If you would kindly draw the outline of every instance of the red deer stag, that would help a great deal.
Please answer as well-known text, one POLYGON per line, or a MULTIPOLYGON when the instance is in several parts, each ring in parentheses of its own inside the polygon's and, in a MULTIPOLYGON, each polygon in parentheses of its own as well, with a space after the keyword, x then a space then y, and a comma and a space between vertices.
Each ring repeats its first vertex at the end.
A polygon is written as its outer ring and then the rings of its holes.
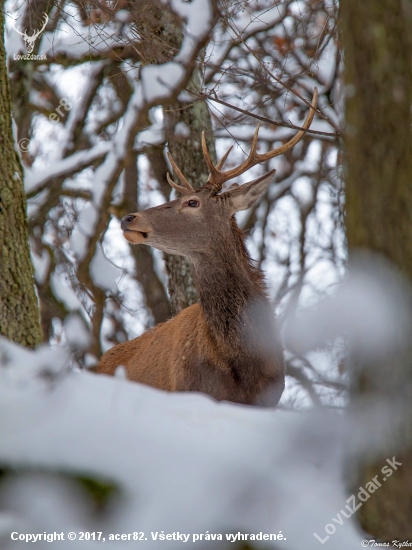
POLYGON ((289 142, 278 148, 263 154, 256 153, 259 125, 255 132, 249 156, 240 166, 226 171, 221 170, 231 148, 215 167, 212 162, 203 135, 202 146, 206 162, 210 171, 208 181, 196 192, 168 153, 168 158, 182 185, 178 185, 168 176, 169 184, 183 195, 179 198, 159 206, 125 216, 120 223, 125 237, 132 244, 145 244, 172 254, 184 255, 190 258, 194 266, 199 302, 185 309, 172 319, 155 327, 134 340, 116 345, 102 356, 96 372, 112 375, 118 365, 125 365, 129 379, 169 391, 196 391, 205 393, 217 399, 247 404, 263 404, 263 398, 272 405, 277 403, 283 391, 285 370, 282 344, 272 308, 266 294, 262 272, 252 265, 244 242, 244 236, 237 225, 234 214, 252 206, 267 189, 273 178, 275 170, 241 186, 235 184, 221 194, 223 183, 243 173, 253 166, 283 153, 299 142, 312 122, 318 95, 316 88, 311 106, 302 129, 289 142))

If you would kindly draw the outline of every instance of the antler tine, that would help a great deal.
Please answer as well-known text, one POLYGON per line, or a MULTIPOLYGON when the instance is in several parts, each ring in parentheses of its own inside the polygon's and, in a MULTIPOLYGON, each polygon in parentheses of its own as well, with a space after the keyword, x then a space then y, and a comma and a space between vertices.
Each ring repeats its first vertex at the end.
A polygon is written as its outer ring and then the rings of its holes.
POLYGON ((207 164, 211 171, 208 177, 208 182, 214 181, 214 180, 218 175, 226 160, 233 147, 231 145, 223 156, 219 161, 215 167, 212 161, 209 152, 207 145, 204 132, 202 132, 202 148, 205 159, 207 164))
MULTIPOLYGON (((187 180, 175 162, 173 158, 169 152, 167 152, 167 156, 172 167, 175 173, 178 177, 180 181, 185 187, 185 188, 191 192, 195 192, 195 190, 192 186, 187 180)), ((178 184, 173 184, 176 185, 178 184)), ((177 186, 180 187, 182 186, 177 186)))
POLYGON ((23 33, 19 30, 20 24, 18 28, 16 28, 16 26, 17 20, 14 20, 14 23, 12 25, 15 31, 19 33, 19 34, 23 36, 26 32, 26 31, 23 33))
POLYGON ((250 159, 254 158, 256 154, 257 145, 258 141, 258 136, 260 128, 260 123, 259 121, 255 130, 254 136, 252 141, 251 150, 249 154, 249 156, 247 160, 244 164, 249 161, 250 163, 250 159))
POLYGON ((210 155, 206 142, 205 133, 206 132, 202 131, 202 148, 204 157, 210 171, 210 175, 209 176, 208 181, 211 181, 211 178, 217 177, 219 173, 217 168, 214 165, 210 156, 210 155))
POLYGON ((223 183, 246 172, 250 168, 261 162, 275 157, 285 152, 290 149, 300 141, 310 126, 314 116, 318 98, 318 90, 315 86, 311 107, 301 130, 290 140, 285 144, 278 148, 263 154, 256 153, 260 123, 257 125, 252 142, 251 150, 247 159, 239 166, 225 172, 220 171, 221 166, 218 165, 215 167, 212 162, 205 142, 204 135, 202 135, 202 144, 204 156, 210 170, 210 174, 207 185, 212 188, 217 192, 222 188, 223 183))
POLYGON ((215 168, 212 162, 207 147, 204 136, 204 132, 202 135, 202 144, 204 156, 210 170, 208 181, 209 186, 218 192, 222 188, 223 183, 236 176, 241 174, 257 163, 254 160, 256 152, 260 123, 258 123, 252 141, 251 150, 247 159, 238 167, 222 173, 220 170, 230 151, 230 148, 215 168))
POLYGON ((168 174, 167 172, 167 179, 169 184, 176 190, 183 194, 189 194, 193 192, 193 190, 191 190, 185 187, 179 185, 174 182, 170 176, 169 172, 168 174))
POLYGON ((226 152, 223 156, 219 161, 217 165, 216 164, 216 169, 219 170, 222 168, 227 158, 233 147, 234 146, 230 146, 226 152))
MULTIPOLYGON (((233 147, 231 145, 223 156, 219 161, 215 168, 217 172, 218 171, 221 170, 227 158, 233 147)), ((207 151, 207 157, 211 158, 210 157, 206 144, 205 145, 203 149, 203 152, 207 151)), ((208 182, 210 182, 213 177, 211 172, 208 177, 208 182)), ((203 146, 203 139, 202 140, 202 148, 203 146)), ((205 157, 206 159, 206 154, 205 157)), ((202 137, 203 138, 203 134, 202 137)))
POLYGON ((45 12, 44 14, 44 19, 45 21, 43 26, 41 30, 40 29, 40 33, 44 30, 48 22, 49 18, 47 14, 45 12))

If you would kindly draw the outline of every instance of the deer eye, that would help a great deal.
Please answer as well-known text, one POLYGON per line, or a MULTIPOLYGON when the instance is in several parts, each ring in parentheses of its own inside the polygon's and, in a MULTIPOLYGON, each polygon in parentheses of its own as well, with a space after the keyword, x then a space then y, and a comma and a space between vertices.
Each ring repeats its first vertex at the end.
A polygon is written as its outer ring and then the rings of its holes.
POLYGON ((188 201, 187 204, 190 207, 198 207, 200 205, 199 201, 192 199, 188 201))

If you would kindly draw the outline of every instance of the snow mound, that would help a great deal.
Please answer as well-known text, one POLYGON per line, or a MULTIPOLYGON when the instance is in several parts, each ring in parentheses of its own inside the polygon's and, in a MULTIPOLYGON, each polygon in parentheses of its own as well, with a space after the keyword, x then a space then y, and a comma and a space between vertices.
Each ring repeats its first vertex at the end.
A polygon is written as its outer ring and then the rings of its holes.
MULTIPOLYGON (((314 550, 323 547, 313 534, 326 537, 324 528, 346 503, 347 498, 340 475, 342 464, 341 445, 343 422, 339 416, 322 412, 300 414, 217 402, 204 395, 193 393, 168 393, 122 379, 67 370, 68 355, 63 351, 44 346, 34 353, 0 338, 0 465, 18 472, 4 476, 0 489, 0 539, 3 548, 26 548, 25 541, 11 541, 11 533, 65 533, 65 540, 53 543, 59 548, 73 548, 86 543, 78 540, 79 532, 102 532, 106 542, 89 540, 86 547, 124 548, 128 547, 181 548, 227 547, 226 534, 245 533, 282 534, 285 540, 256 542, 255 547, 314 550), (106 481, 117 488, 104 513, 97 514, 90 499, 75 480, 76 475, 106 481), (145 541, 109 540, 110 534, 144 533, 145 541), (211 543, 193 539, 193 534, 221 534, 223 542, 211 543), (158 540, 160 533, 189 535, 187 542, 158 540), (66 539, 69 532, 78 533, 75 542, 66 539)), ((338 526, 328 542, 334 550, 356 548, 362 535, 357 531, 355 518, 350 518, 338 526)), ((36 541, 36 548, 51 548, 48 541, 36 541)))

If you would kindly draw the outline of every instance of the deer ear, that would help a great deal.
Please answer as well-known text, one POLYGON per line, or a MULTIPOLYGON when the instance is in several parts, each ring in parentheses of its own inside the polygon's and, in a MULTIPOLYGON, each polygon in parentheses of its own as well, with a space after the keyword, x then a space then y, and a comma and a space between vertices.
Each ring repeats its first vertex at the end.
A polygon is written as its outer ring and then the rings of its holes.
POLYGON ((263 176, 257 179, 240 186, 234 189, 230 189, 221 195, 229 198, 229 202, 232 208, 233 213, 239 211, 248 209, 257 201, 266 190, 273 179, 276 170, 272 170, 263 176))

